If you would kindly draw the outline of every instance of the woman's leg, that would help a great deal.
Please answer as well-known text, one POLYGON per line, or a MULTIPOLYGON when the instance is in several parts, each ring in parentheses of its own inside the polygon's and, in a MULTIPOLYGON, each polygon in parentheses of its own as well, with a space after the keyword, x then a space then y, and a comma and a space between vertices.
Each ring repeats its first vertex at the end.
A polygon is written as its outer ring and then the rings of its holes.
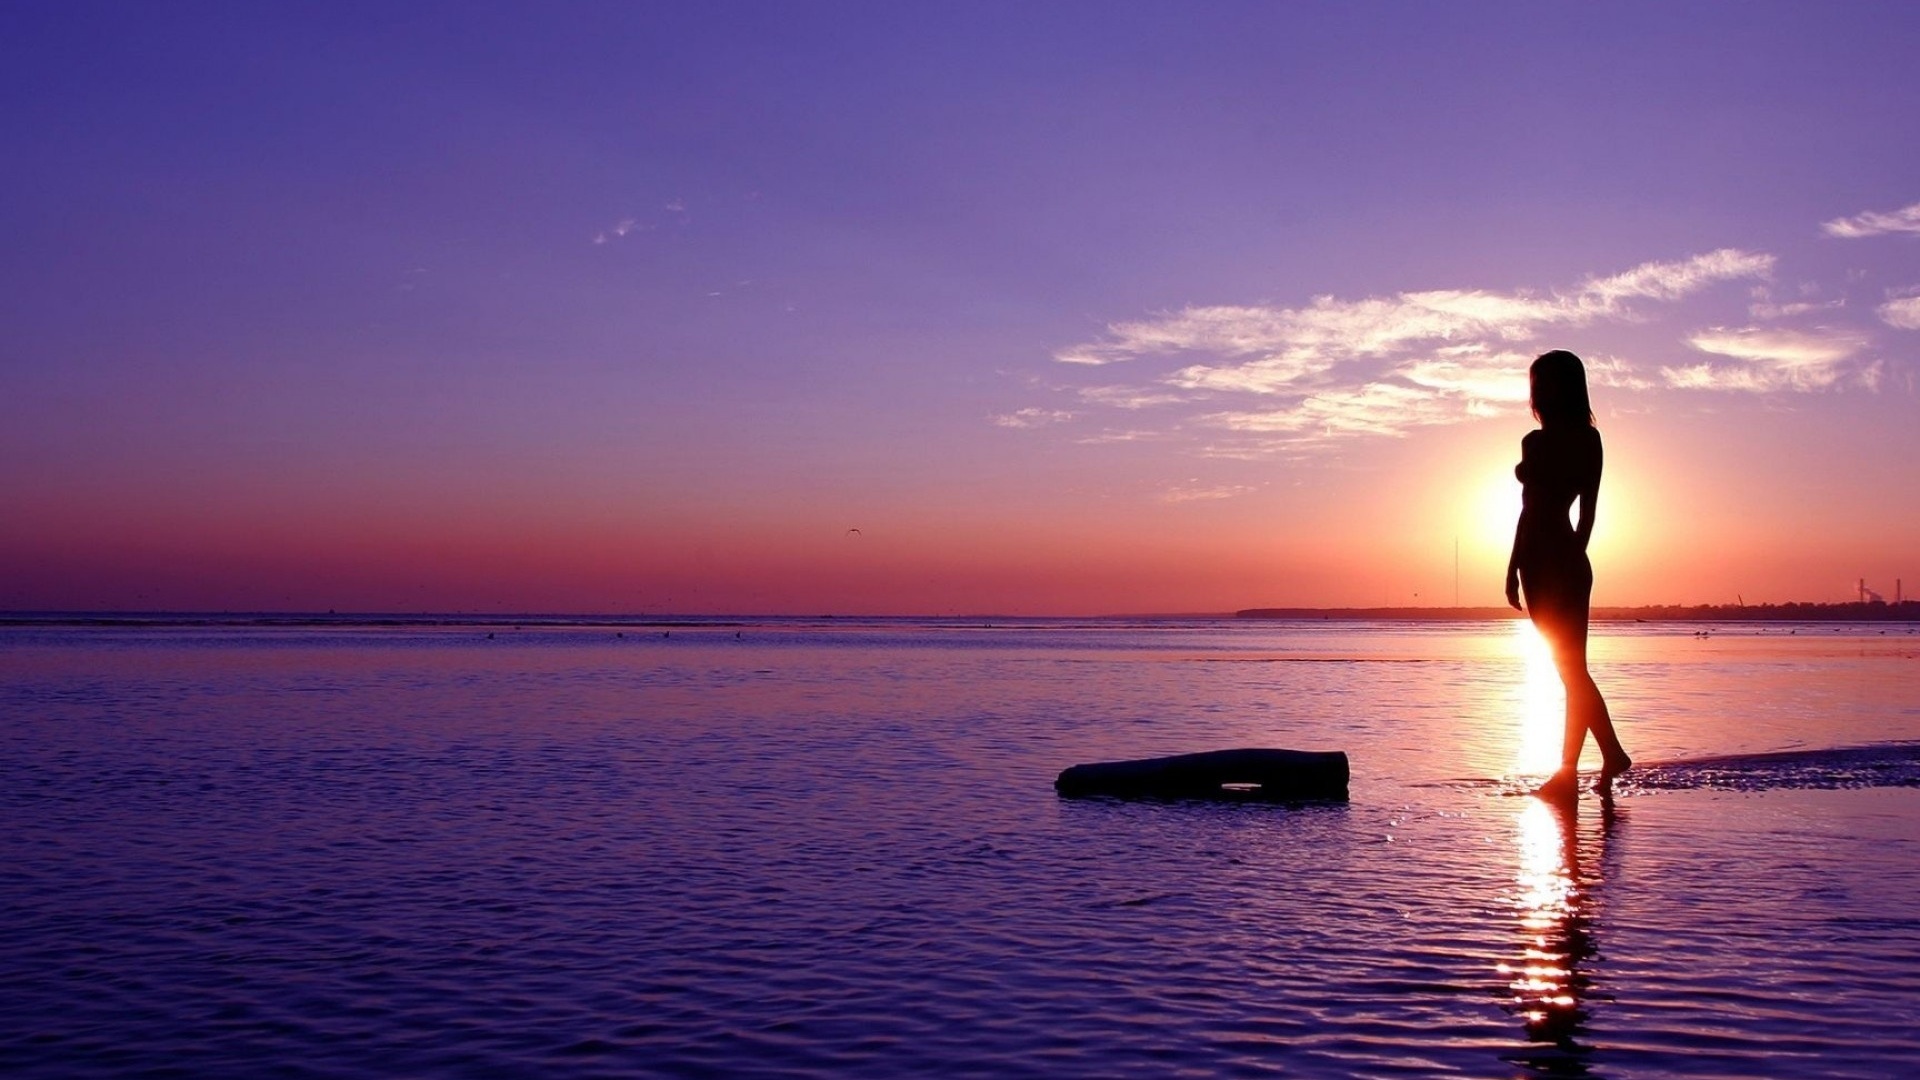
POLYGON ((1569 796, 1577 792, 1577 763, 1587 733, 1591 731, 1603 756, 1602 785, 1632 765, 1615 732, 1607 705, 1587 667, 1587 645, 1592 577, 1583 555, 1577 564, 1564 568, 1564 574, 1530 575, 1522 568, 1523 585, 1527 585, 1528 612, 1550 648, 1565 691, 1565 717, 1561 768, 1537 790, 1544 797, 1569 796))
POLYGON ((1578 639, 1573 621, 1550 605, 1535 603, 1530 608, 1530 615, 1550 649, 1565 692, 1564 730, 1560 768, 1535 791, 1544 798, 1572 798, 1578 791, 1577 763, 1588 728, 1586 719, 1591 709, 1586 687, 1592 685, 1590 678, 1584 678, 1584 643, 1578 639))
POLYGON ((1556 665, 1565 689, 1566 705, 1565 735, 1563 741, 1562 772, 1575 773, 1585 736, 1590 731, 1603 756, 1603 780, 1630 768, 1631 760, 1621 744, 1610 717, 1610 711, 1587 666, 1586 619, 1571 619, 1559 629, 1558 640, 1553 641, 1556 665))
POLYGON ((1632 765, 1631 758, 1624 749, 1614 728, 1606 702, 1583 664, 1580 672, 1588 689, 1588 709, 1584 721, 1586 728, 1592 733, 1603 756, 1602 777, 1606 779, 1625 771, 1632 765))

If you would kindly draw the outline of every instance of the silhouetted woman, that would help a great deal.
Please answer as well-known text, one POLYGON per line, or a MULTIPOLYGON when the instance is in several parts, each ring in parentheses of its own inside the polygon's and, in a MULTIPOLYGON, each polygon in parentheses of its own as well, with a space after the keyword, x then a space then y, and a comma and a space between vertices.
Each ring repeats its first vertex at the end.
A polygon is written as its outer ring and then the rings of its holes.
POLYGON ((1587 644, 1592 573, 1586 550, 1592 531, 1602 468, 1602 445, 1593 423, 1583 364, 1572 352, 1557 350, 1540 355, 1529 368, 1530 402, 1540 428, 1524 436, 1516 475, 1522 484, 1522 505, 1506 579, 1508 603, 1520 610, 1523 587, 1528 614, 1549 645, 1566 692, 1566 720, 1560 769, 1538 789, 1542 797, 1569 797, 1577 793, 1577 763, 1586 733, 1591 732, 1603 755, 1602 788, 1632 764, 1613 728, 1606 704, 1587 668, 1587 644), (1570 524, 1569 510, 1579 500, 1578 524, 1570 524))

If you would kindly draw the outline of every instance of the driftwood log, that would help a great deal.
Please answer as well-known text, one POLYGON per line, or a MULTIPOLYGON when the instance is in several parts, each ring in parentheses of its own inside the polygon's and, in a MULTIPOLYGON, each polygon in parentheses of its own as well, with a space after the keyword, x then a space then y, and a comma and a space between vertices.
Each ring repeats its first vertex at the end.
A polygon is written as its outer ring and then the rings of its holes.
POLYGON ((1149 759, 1075 765, 1061 772, 1055 782, 1056 791, 1064 797, 1184 798, 1249 799, 1267 801, 1347 800, 1349 769, 1346 753, 1249 748, 1213 751, 1149 759))

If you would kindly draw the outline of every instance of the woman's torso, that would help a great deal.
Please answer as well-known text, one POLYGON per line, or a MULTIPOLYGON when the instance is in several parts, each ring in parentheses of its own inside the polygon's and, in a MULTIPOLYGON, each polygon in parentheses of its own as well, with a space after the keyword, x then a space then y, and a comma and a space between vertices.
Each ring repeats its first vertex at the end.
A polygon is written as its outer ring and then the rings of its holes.
POLYGON ((1520 525, 1529 552, 1536 558, 1565 553, 1582 553, 1577 533, 1569 517, 1572 505, 1582 492, 1597 489, 1601 459, 1599 434, 1593 427, 1584 425, 1554 429, 1543 428, 1527 434, 1522 443, 1522 459, 1514 471, 1522 486, 1522 511, 1520 525))

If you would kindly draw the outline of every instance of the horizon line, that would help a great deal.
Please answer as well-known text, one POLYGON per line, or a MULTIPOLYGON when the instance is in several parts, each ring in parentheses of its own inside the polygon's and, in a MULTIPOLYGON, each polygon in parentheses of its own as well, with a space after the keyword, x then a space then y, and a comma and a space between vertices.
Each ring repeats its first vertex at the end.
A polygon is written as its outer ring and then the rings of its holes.
MULTIPOLYGON (((1092 620, 1234 621, 1238 620, 1459 621, 1523 620, 1527 615, 1504 605, 1378 605, 1374 606, 1273 606, 1211 612, 1137 612, 1025 614, 983 612, 889 613, 644 612, 630 613, 547 611, 498 612, 440 611, 388 611, 188 609, 56 609, 0 610, 0 627, 71 625, 112 626, 215 625, 313 626, 318 625, 509 625, 523 622, 573 626, 710 627, 754 621, 963 620, 970 622, 1092 620)), ((1594 622, 1653 621, 1856 621, 1848 616, 1877 615, 1884 619, 1898 613, 1920 622, 1920 599, 1864 601, 1790 601, 1749 604, 1690 604, 1596 605, 1591 609, 1594 622)))

